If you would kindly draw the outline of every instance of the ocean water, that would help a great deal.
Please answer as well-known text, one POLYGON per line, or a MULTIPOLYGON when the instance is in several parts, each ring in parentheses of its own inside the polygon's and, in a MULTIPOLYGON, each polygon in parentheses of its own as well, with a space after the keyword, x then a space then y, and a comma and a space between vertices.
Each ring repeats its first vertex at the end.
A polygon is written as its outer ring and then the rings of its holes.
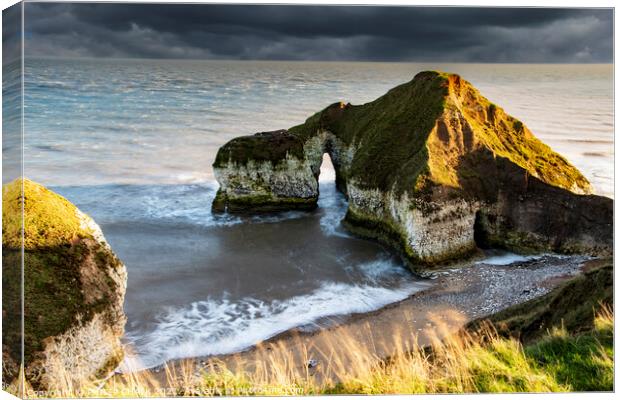
POLYGON ((214 216, 209 212, 217 187, 213 182, 195 184, 62 186, 52 188, 73 201, 83 210, 88 210, 101 226, 111 246, 128 267, 128 281, 125 308, 128 318, 125 340, 137 354, 126 361, 125 368, 131 369, 156 366, 166 360, 239 351, 283 331, 300 326, 310 329, 343 315, 372 310, 402 299, 429 286, 429 282, 415 278, 401 265, 400 260, 375 243, 350 237, 340 224, 346 210, 346 201, 331 182, 321 182, 319 208, 314 212, 292 212, 256 217, 214 216))
POLYGON ((356 104, 371 101, 395 85, 408 81, 420 70, 438 69, 456 72, 479 88, 486 97, 523 121, 535 134, 581 169, 599 194, 613 197, 613 67, 609 65, 512 65, 187 61, 26 59, 25 67, 25 175, 63 194, 99 223, 111 245, 128 268, 128 286, 125 307, 128 318, 125 341, 137 354, 127 362, 134 368, 152 366, 170 359, 226 353, 242 349, 294 326, 309 327, 340 315, 371 310, 404 298, 430 284, 412 276, 390 252, 375 243, 350 237, 339 223, 346 210, 346 202, 333 186, 333 170, 327 160, 322 167, 319 208, 311 213, 295 212, 259 217, 244 217, 210 214, 210 206, 217 187, 211 167, 217 148, 235 136, 294 126, 332 102, 347 101, 356 104))

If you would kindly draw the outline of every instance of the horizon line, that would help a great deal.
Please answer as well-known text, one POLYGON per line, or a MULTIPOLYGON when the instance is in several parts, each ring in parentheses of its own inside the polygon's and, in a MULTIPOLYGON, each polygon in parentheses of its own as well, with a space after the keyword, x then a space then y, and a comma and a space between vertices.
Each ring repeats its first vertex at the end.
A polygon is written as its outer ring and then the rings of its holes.
POLYGON ((115 57, 81 56, 60 56, 34 55, 32 56, 25 56, 23 60, 32 59, 69 60, 108 60, 137 61, 141 60, 148 61, 197 61, 240 62, 297 62, 302 63, 306 62, 329 63, 363 63, 392 64, 427 64, 431 63, 438 64, 478 64, 517 65, 521 64, 528 65, 614 65, 614 61, 568 62, 538 61, 440 61, 418 60, 337 60, 307 59, 303 60, 297 59, 265 59, 213 58, 181 58, 149 57, 115 57))

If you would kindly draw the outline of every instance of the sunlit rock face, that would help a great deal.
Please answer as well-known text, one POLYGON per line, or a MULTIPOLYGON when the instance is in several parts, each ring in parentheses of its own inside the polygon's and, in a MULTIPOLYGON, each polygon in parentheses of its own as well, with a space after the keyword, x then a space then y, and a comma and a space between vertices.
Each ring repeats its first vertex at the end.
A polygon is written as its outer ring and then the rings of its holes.
POLYGON ((336 171, 336 185, 348 196, 349 206, 344 223, 354 233, 387 243, 399 251, 414 269, 467 255, 481 246, 498 246, 520 251, 555 251, 571 253, 610 254, 612 250, 612 199, 590 195, 590 184, 578 170, 534 136, 525 125, 482 96, 473 86, 456 75, 429 71, 419 73, 412 81, 394 88, 373 102, 358 106, 338 102, 309 118, 305 123, 286 130, 265 133, 233 139, 219 150, 214 167, 221 189, 212 207, 217 211, 246 212, 315 207, 318 196, 317 182, 322 153, 328 153, 336 171))
MULTIPOLYGON (((118 366, 124 356, 121 340, 126 320, 123 307, 127 276, 125 267, 112 251, 97 224, 64 198, 34 182, 24 179, 3 186, 3 291, 21 292, 21 262, 23 253, 23 299, 24 303, 23 328, 24 371, 26 380, 36 388, 51 390, 91 379, 103 377, 118 366)), ((13 302, 20 299, 8 295, 8 302, 3 302, 3 372, 6 381, 17 378, 21 361, 21 307, 13 302)))

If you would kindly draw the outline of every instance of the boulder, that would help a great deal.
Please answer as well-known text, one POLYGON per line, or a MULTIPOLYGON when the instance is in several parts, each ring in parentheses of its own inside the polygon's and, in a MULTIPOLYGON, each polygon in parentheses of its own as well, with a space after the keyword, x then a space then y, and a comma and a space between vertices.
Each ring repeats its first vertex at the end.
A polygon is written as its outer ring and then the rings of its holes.
POLYGON ((522 252, 546 251, 608 255, 612 253, 612 199, 590 194, 592 190, 586 178, 563 157, 543 143, 522 123, 482 96, 473 86, 458 75, 432 71, 418 73, 412 81, 396 87, 375 101, 358 106, 338 102, 312 116, 303 124, 284 130, 233 139, 219 150, 213 168, 221 187, 213 207, 215 211, 246 212, 283 209, 301 200, 307 208, 315 207, 318 197, 317 180, 323 153, 328 153, 336 170, 336 185, 348 198, 348 210, 344 223, 354 233, 379 240, 397 249, 414 269, 467 255, 480 246, 498 246, 522 252))
POLYGON ((247 211, 274 211, 296 209, 312 209, 316 207, 319 193, 318 188, 318 176, 323 153, 322 143, 314 138, 306 141, 284 130, 269 132, 262 132, 254 135, 237 138, 223 146, 217 153, 214 172, 220 186, 212 207, 214 211, 242 212, 247 211))
POLYGON ((126 320, 123 310, 123 304, 126 287, 126 268, 109 247, 98 225, 66 199, 38 184, 26 179, 18 179, 4 186, 2 204, 3 226, 3 367, 6 381, 16 378, 22 359, 22 317, 21 312, 22 274, 21 267, 23 259, 23 362, 25 378, 35 388, 50 390, 86 380, 101 377, 117 367, 124 355, 120 340, 126 320))

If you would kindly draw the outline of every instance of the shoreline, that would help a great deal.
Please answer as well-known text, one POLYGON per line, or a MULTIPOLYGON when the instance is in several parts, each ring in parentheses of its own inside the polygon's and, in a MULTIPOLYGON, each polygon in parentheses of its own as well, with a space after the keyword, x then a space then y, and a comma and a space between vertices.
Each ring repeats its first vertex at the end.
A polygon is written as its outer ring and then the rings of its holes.
POLYGON ((434 285, 413 294, 403 300, 386 305, 376 310, 327 318, 317 324, 317 329, 309 330, 298 327, 279 333, 244 350, 228 354, 171 360, 162 365, 146 369, 157 382, 165 383, 170 371, 177 371, 190 365, 196 375, 205 372, 219 364, 223 364, 233 371, 250 371, 263 367, 275 357, 286 357, 301 368, 306 368, 309 361, 313 373, 321 379, 333 379, 326 367, 335 353, 341 358, 352 357, 345 354, 350 341, 366 346, 372 346, 376 357, 387 358, 394 346, 426 346, 437 340, 457 331, 472 321, 543 295, 567 280, 585 271, 590 258, 582 256, 543 255, 526 261, 517 261, 507 265, 494 265, 474 261, 438 271, 434 285), (347 337, 347 344, 341 341, 347 337))

